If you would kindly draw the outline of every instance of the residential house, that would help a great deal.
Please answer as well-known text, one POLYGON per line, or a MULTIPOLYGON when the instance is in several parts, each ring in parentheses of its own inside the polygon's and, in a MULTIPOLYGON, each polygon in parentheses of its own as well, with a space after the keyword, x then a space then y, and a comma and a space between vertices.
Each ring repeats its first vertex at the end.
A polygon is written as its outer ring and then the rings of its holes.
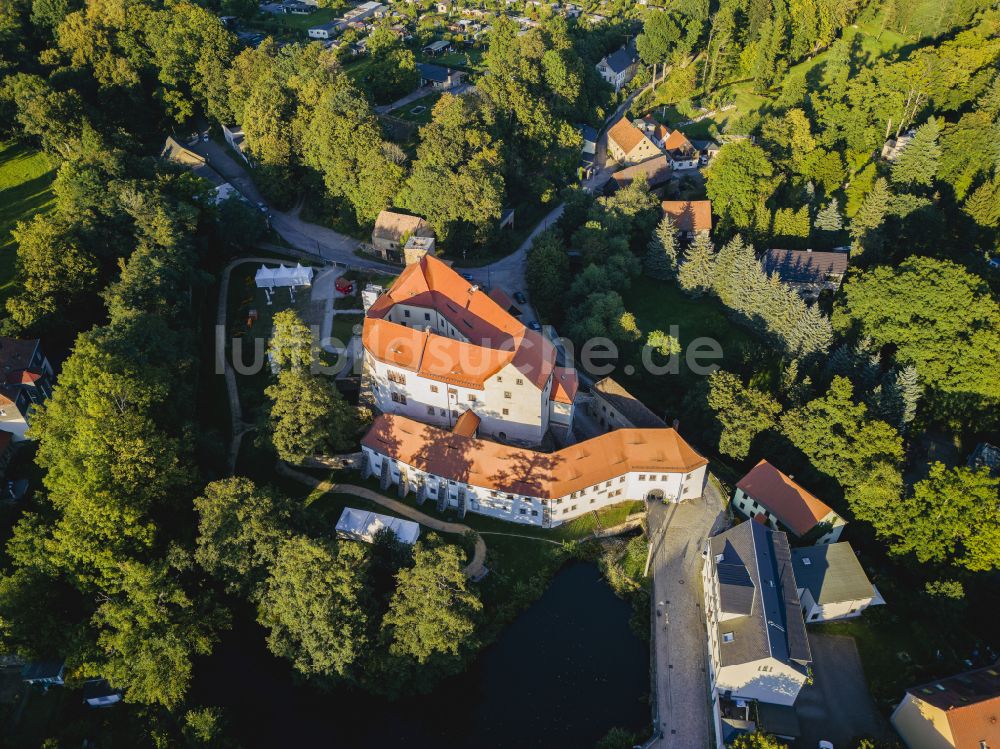
POLYGON ((432 86, 435 91, 446 91, 456 87, 462 83, 466 73, 441 66, 427 63, 416 63, 421 86, 432 86))
POLYGON ((691 143, 699 153, 699 161, 700 165, 704 166, 708 164, 712 158, 716 156, 721 148, 719 144, 710 140, 692 140, 691 143))
POLYGON ((754 468, 738 481, 731 505, 732 509, 749 518, 762 518, 771 528, 789 531, 796 539, 810 541, 816 544, 829 544, 838 541, 846 522, 829 507, 763 458, 754 468))
POLYGON ((246 138, 243 134, 243 127, 240 125, 234 125, 230 128, 223 124, 222 129, 222 134, 231 149, 235 150, 245 162, 250 163, 250 158, 247 154, 246 149, 246 138))
POLYGON ((393 284, 367 307, 362 339, 365 356, 365 377, 375 405, 383 412, 399 414, 450 429, 465 409, 472 409, 481 419, 480 432, 505 442, 539 445, 551 423, 570 426, 576 385, 558 386, 564 375, 573 380, 576 372, 556 366, 556 348, 543 334, 528 329, 480 289, 433 256, 427 255, 407 266, 393 284))
POLYGON ((0 431, 9 432, 14 442, 25 440, 34 407, 52 395, 53 370, 37 339, 19 339, 8 337, 0 337, 0 390, 0 431))
POLYGON ((673 130, 660 144, 670 161, 673 170, 691 169, 698 168, 700 161, 700 153, 680 130, 673 130))
POLYGON ((770 249, 762 257, 762 267, 766 274, 777 274, 781 281, 794 289, 805 299, 809 301, 815 300, 825 290, 837 292, 847 271, 849 263, 849 252, 828 251, 770 249))
POLYGON ((578 125, 576 129, 580 132, 583 142, 581 153, 581 158, 579 167, 581 179, 585 180, 590 178, 594 175, 596 167, 595 163, 597 143, 599 136, 596 129, 587 125, 578 125))
POLYGON ((333 20, 307 29, 308 38, 326 40, 334 38, 341 31, 344 26, 341 20, 333 20))
POLYGON ((612 86, 617 93, 623 86, 627 85, 635 75, 638 69, 639 58, 633 41, 601 59, 596 66, 598 72, 604 80, 612 86))
POLYGON ((651 191, 662 187, 670 181, 673 171, 670 167, 670 161, 662 154, 625 168, 613 173, 604 188, 605 192, 610 194, 629 186, 642 176, 651 191))
POLYGON ((432 56, 444 54, 453 50, 453 46, 451 42, 446 40, 438 40, 427 45, 423 49, 423 53, 432 56))
POLYGON ((783 532, 771 530, 756 520, 742 523, 709 539, 706 544, 703 569, 704 604, 708 636, 709 664, 709 683, 718 745, 721 749, 723 703, 729 701, 740 703, 756 702, 765 705, 792 706, 808 677, 808 668, 812 658, 801 611, 787 538, 783 532))
POLYGON ((849 543, 839 542, 792 549, 793 568, 804 619, 807 623, 857 617, 870 606, 885 604, 884 599, 868 578, 849 543))
POLYGON ((616 381, 609 377, 605 377, 594 384, 591 390, 592 399, 589 405, 590 414, 596 419, 602 428, 608 431, 625 428, 638 428, 645 429, 666 428, 666 423, 616 381))
POLYGON ((1000 662, 992 666, 967 672, 908 689, 904 697, 889 719, 909 749, 994 749, 1000 746, 1000 662))
POLYGON ((381 414, 362 440, 366 474, 380 477, 383 489, 394 483, 402 496, 415 491, 418 502, 435 501, 439 510, 454 508, 462 515, 469 511, 505 520, 549 528, 596 510, 628 500, 675 501, 702 496, 707 462, 672 429, 622 429, 548 453, 506 445, 437 428, 399 415, 381 414))
POLYGON ((692 240, 699 233, 712 231, 711 201, 705 200, 668 200, 661 203, 663 214, 671 217, 681 238, 692 240))
POLYGON ((188 148, 171 136, 167 136, 160 158, 186 168, 199 177, 216 187, 226 184, 224 178, 209 165, 206 158, 188 148))
POLYGON ((372 244, 375 253, 388 261, 401 262, 401 249, 410 236, 433 237, 434 233, 429 224, 422 218, 383 209, 377 217, 372 234, 372 244))
POLYGON ((970 456, 967 463, 968 467, 973 468, 979 468, 984 467, 988 469, 991 476, 996 476, 1000 475, 1000 448, 988 443, 983 442, 978 444, 970 456))
POLYGON ((622 118, 611 127, 608 132, 608 153, 613 160, 622 164, 635 164, 657 156, 661 155, 659 148, 645 133, 626 118, 622 118))

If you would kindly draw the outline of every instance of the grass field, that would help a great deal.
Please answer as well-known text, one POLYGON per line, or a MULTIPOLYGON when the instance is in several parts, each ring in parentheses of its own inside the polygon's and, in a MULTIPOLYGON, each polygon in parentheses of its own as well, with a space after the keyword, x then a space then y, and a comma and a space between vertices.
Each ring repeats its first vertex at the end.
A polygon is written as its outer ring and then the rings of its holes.
MULTIPOLYGON (((660 330, 669 334, 671 325, 677 325, 677 334, 684 352, 698 338, 707 338, 718 342, 722 351, 722 358, 717 360, 701 360, 706 364, 714 363, 724 368, 739 371, 735 362, 739 362, 746 351, 762 346, 761 341, 750 331, 729 318, 725 309, 717 299, 708 295, 698 298, 692 298, 683 293, 675 283, 660 281, 643 276, 634 282, 626 297, 626 307, 636 315, 639 328, 644 335, 653 330, 660 330)), ((677 408, 681 394, 688 392, 700 377, 688 368, 682 352, 678 374, 655 375, 646 371, 638 357, 630 363, 636 368, 633 375, 614 373, 633 394, 657 412, 677 408)))
POLYGON ((251 24, 254 28, 259 28, 270 33, 286 33, 307 38, 307 29, 326 23, 333 20, 341 15, 343 9, 325 8, 319 8, 309 15, 289 14, 282 14, 278 15, 261 13, 256 16, 251 24))
POLYGON ((27 219, 36 213, 49 207, 53 199, 51 185, 56 171, 47 156, 26 146, 5 140, 0 145, 0 306, 14 291, 16 260, 16 248, 10 233, 18 221, 27 219))
POLYGON ((434 92, 417 100, 397 109, 392 112, 392 116, 419 125, 428 124, 431 120, 433 108, 441 97, 441 93, 434 92), (415 108, 420 111, 414 112, 415 108))
POLYGON ((440 65, 474 72, 483 70, 482 60, 483 50, 479 49, 470 49, 466 51, 456 51, 437 56, 424 55, 421 51, 417 53, 418 61, 440 65))

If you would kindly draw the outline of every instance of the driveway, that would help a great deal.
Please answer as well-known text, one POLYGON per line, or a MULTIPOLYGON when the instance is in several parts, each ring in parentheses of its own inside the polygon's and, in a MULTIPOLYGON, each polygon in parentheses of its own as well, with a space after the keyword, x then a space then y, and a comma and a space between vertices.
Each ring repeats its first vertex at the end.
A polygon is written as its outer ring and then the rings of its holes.
POLYGON ((433 86, 427 85, 418 88, 407 95, 389 104, 375 107, 374 110, 377 114, 385 114, 401 108, 430 94, 434 91, 433 86))
MULTIPOLYGON (((298 209, 286 212, 271 209, 271 224, 276 233, 293 247, 318 256, 325 260, 343 263, 353 267, 384 269, 388 266, 376 261, 358 257, 353 253, 362 245, 359 240, 319 225, 303 221, 298 214, 298 209)), ((228 146, 212 140, 206 142, 200 141, 187 148, 206 158, 209 164, 255 206, 266 202, 256 187, 246 166, 228 146)))
POLYGON ((815 683, 803 687, 795 703, 795 710, 798 717, 802 734, 796 745, 802 747, 816 747, 821 739, 832 742, 835 747, 855 746, 859 738, 890 739, 893 735, 886 721, 878 712, 868 689, 860 659, 854 639, 846 636, 824 635, 808 632, 813 661, 812 668, 815 683))
POLYGON ((655 615, 653 621, 656 697, 656 717, 662 737, 651 746, 657 749, 706 749, 711 741, 711 719, 706 668, 706 628, 702 606, 703 596, 701 584, 702 552, 705 539, 726 526, 722 494, 709 482, 701 499, 675 504, 649 503, 648 524, 653 551, 651 570, 653 575, 655 615))

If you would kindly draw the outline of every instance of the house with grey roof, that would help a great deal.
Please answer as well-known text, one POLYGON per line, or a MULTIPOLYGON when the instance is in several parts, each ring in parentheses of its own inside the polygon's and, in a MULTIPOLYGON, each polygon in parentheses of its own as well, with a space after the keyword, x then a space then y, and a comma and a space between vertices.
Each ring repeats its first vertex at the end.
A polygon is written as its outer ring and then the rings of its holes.
POLYGON ((633 41, 601 59, 596 68, 601 77, 612 86, 616 92, 620 91, 635 75, 638 69, 639 58, 633 41))
POLYGON ((446 67, 428 63, 416 63, 421 86, 430 86, 439 91, 445 91, 456 87, 462 83, 465 76, 464 72, 451 69, 446 67))
POLYGON ((709 678, 717 736, 723 736, 723 703, 736 704, 757 703, 784 706, 792 706, 808 677, 808 668, 812 658, 801 611, 791 554, 786 535, 756 521, 748 521, 711 538, 706 542, 703 581, 709 648, 709 678))
POLYGON ((849 266, 849 252, 830 251, 770 249, 764 255, 761 262, 765 273, 769 275, 776 274, 782 282, 796 290, 805 300, 815 300, 823 290, 837 292, 849 266))
POLYGON ((885 604, 884 599, 867 576, 849 543, 840 542, 792 549, 793 567, 804 620, 808 623, 855 617, 870 606, 885 604))

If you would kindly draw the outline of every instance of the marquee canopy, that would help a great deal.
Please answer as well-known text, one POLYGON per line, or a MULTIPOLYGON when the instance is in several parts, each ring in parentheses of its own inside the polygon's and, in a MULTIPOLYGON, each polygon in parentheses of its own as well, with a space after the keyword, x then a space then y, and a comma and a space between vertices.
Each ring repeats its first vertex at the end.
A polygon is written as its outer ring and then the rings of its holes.
POLYGON ((256 272, 255 279, 257 288, 265 288, 307 286, 311 285, 314 272, 313 268, 298 264, 294 267, 287 267, 282 264, 276 268, 270 268, 264 265, 256 272))

